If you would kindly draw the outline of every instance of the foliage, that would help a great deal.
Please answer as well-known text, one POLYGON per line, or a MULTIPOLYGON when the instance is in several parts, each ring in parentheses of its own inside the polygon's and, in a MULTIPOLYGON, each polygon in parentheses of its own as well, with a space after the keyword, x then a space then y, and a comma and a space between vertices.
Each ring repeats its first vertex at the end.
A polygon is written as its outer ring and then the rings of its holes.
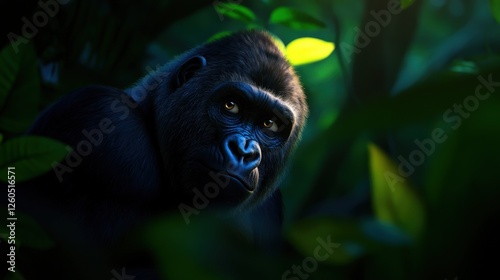
MULTIPOLYGON (((304 135, 282 187, 285 205, 284 243, 273 248, 259 248, 208 212, 202 212, 194 223, 187 226, 174 212, 136 231, 141 240, 127 242, 111 254, 135 254, 136 246, 151 252, 165 278, 228 279, 301 279, 294 273, 282 276, 296 265, 312 265, 319 239, 330 239, 336 246, 326 260, 316 260, 316 267, 306 274, 311 279, 474 279, 497 264, 486 252, 500 249, 498 223, 500 194, 498 173, 500 149, 500 99, 499 95, 500 67, 499 43, 500 1, 401 1, 401 12, 388 13, 388 1, 377 0, 355 1, 289 1, 285 7, 281 1, 198 1, 180 4, 175 1, 92 1, 74 1, 61 9, 37 35, 16 52, 8 43, 0 51, 0 179, 5 181, 6 167, 15 165, 18 183, 33 178, 51 169, 52 164, 63 159, 68 153, 63 143, 40 137, 22 136, 38 112, 60 96, 83 85, 99 83, 120 87, 127 86, 153 68, 192 46, 219 38, 239 29, 262 28, 274 35, 300 76, 308 97, 310 115, 304 135)), ((24 225, 17 228, 22 248, 27 246, 23 271, 30 271, 36 260, 30 259, 31 253, 49 254, 54 244, 78 245, 38 226, 36 218, 21 214, 24 225)), ((62 253, 60 266, 85 272, 62 253)), ((12 22, 12 30, 22 30, 15 26, 24 22, 12 22)), ((110 273, 95 278, 112 278, 110 273)), ((0 234, 4 240, 8 233, 4 230, 0 234)), ((80 256, 83 264, 88 258, 80 256)))
POLYGON ((490 0, 491 5, 491 9, 493 13, 496 20, 500 23, 500 1, 496 0, 490 0))
MULTIPOLYGON (((27 181, 51 170, 53 164, 63 159, 72 149, 67 150, 64 144, 52 139, 38 136, 24 136, 22 137, 14 138, 0 144, 0 171, 3 174, 7 174, 7 170, 9 166, 13 166, 17 168, 16 179, 19 182, 27 181)), ((7 182, 7 178, 2 176, 0 180, 7 182)))

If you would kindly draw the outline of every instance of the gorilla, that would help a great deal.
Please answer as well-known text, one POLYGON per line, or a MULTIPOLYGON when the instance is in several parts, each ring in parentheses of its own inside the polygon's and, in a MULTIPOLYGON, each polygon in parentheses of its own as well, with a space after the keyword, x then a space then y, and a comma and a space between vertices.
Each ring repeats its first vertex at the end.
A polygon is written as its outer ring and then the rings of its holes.
POLYGON ((79 224, 84 232, 103 246, 111 245, 132 228, 161 213, 177 211, 188 224, 199 215, 203 209, 209 208, 240 223, 249 235, 258 242, 267 238, 272 230, 279 231, 282 220, 282 201, 278 185, 291 155, 299 140, 308 112, 305 95, 296 74, 271 35, 263 31, 252 30, 239 32, 196 47, 188 51, 125 90, 102 86, 89 86, 68 94, 47 109, 37 118, 29 133, 54 138, 68 145, 68 155, 62 161, 53 164, 52 171, 35 180, 37 190, 54 198, 55 203, 79 224))

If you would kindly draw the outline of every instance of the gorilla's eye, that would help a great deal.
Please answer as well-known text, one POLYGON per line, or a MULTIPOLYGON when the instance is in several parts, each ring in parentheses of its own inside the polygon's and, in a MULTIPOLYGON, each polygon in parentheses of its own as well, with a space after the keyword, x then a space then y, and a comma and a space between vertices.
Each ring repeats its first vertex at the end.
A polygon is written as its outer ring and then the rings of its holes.
POLYGON ((226 101, 224 105, 224 108, 228 111, 235 114, 239 113, 239 108, 237 104, 235 102, 231 101, 226 101))
POLYGON ((263 126, 267 129, 268 129, 273 132, 277 132, 278 130, 278 126, 273 120, 269 119, 270 120, 266 120, 263 122, 263 126))

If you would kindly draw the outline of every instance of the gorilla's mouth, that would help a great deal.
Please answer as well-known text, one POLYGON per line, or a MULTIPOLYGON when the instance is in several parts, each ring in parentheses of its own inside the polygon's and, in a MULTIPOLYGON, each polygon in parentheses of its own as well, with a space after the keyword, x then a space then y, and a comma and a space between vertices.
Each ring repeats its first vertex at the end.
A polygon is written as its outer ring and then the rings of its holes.
POLYGON ((251 193, 255 190, 255 186, 251 186, 249 183, 237 176, 227 173, 223 174, 222 175, 228 178, 232 181, 235 181, 240 184, 247 190, 251 193))
POLYGON ((251 194, 256 188, 255 184, 251 184, 240 176, 236 174, 233 174, 227 171, 220 168, 215 168, 201 162, 199 162, 200 166, 204 169, 209 176, 211 182, 214 182, 222 188, 231 187, 231 186, 236 187, 245 191, 251 194), (225 182, 219 178, 221 177, 226 178, 225 182))

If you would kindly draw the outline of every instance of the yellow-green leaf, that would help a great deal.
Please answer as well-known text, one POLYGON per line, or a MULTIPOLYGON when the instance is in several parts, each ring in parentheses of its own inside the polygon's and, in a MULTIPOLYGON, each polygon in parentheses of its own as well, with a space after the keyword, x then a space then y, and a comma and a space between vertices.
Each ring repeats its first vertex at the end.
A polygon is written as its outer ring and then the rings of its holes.
POLYGON ((425 212, 422 203, 410 185, 409 180, 400 174, 396 165, 381 149, 374 144, 369 144, 370 165, 372 189, 372 201, 375 214, 379 220, 392 224, 399 227, 415 238, 419 236, 424 228, 425 220, 425 212))
POLYGON ((308 37, 305 37, 296 39, 289 43, 286 47, 286 54, 291 64, 296 66, 316 62, 322 60, 326 58, 333 52, 335 48, 335 44, 332 42, 324 41, 320 39, 308 37))
POLYGON ((405 9, 412 5, 415 1, 416 0, 401 0, 401 8, 404 9, 405 9))
POLYGON ((498 23, 499 22, 500 24, 500 0, 490 0, 491 9, 494 16, 498 23))

